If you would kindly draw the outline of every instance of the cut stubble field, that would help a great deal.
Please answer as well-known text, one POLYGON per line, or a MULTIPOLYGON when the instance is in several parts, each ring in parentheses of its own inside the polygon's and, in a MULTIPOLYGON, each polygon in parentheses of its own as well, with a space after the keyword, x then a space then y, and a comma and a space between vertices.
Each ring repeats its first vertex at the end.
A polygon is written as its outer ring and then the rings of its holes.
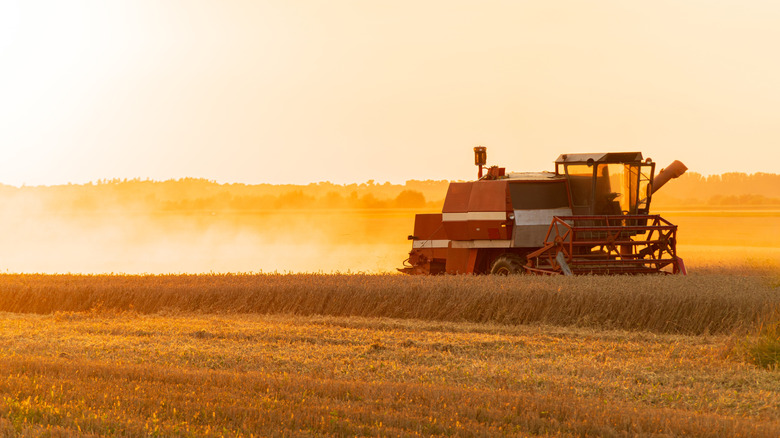
POLYGON ((152 276, 0 275, 0 426, 0 434, 16 436, 277 436, 414 436, 418 435, 487 436, 503 435, 580 436, 780 436, 780 383, 776 368, 756 366, 749 353, 758 326, 774 324, 780 308, 780 273, 775 266, 701 266, 692 276, 604 277, 488 277, 450 276, 418 278, 395 275, 190 275, 152 276))

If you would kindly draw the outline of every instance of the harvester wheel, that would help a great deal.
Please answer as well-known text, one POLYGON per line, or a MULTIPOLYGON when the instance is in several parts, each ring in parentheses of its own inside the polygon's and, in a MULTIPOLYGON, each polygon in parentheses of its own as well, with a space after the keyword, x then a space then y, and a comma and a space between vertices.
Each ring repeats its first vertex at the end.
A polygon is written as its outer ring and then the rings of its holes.
POLYGON ((516 254, 506 253, 498 257, 491 265, 490 273, 494 275, 507 275, 524 273, 524 269, 523 266, 526 262, 525 258, 516 254))

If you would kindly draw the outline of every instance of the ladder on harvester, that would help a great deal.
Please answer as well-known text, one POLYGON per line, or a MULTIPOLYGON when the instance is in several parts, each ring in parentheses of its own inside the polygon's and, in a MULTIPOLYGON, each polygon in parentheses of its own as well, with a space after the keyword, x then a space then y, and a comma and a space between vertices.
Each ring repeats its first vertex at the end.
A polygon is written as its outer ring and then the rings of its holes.
POLYGON ((686 273, 683 261, 676 253, 677 227, 658 215, 595 215, 591 216, 555 216, 546 235, 543 247, 527 255, 526 271, 530 273, 547 274, 609 274, 686 273))

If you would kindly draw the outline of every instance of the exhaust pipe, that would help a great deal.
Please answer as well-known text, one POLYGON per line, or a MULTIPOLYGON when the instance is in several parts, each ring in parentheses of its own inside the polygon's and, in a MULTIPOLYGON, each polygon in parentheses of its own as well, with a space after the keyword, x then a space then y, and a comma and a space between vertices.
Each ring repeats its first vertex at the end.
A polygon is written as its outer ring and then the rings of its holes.
POLYGON ((483 176, 483 168, 486 164, 486 147, 482 146, 474 147, 475 159, 475 165, 479 166, 478 179, 481 179, 483 176))
POLYGON ((651 194, 653 194, 662 187, 670 180, 678 177, 685 173, 688 169, 682 162, 676 160, 665 168, 660 171, 653 179, 651 190, 651 194))

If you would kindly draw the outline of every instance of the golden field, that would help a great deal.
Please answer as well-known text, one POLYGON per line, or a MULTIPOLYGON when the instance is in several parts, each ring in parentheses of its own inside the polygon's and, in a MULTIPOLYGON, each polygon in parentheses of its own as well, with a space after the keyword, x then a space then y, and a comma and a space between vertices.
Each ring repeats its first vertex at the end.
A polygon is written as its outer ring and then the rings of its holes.
POLYGON ((325 274, 237 274, 128 276, 118 275, 57 275, 11 274, 0 275, 0 311, 19 313, 39 313, 104 311, 149 314, 164 312, 207 314, 285 314, 305 316, 317 315, 506 324, 539 324, 699 335, 708 334, 727 334, 746 330, 770 316, 780 304, 774 269, 767 267, 742 268, 724 272, 723 266, 713 266, 713 273, 699 268, 689 276, 594 276, 572 277, 514 276, 509 278, 490 276, 455 276, 415 277, 392 274, 367 275, 325 274))
POLYGON ((510 327, 486 324, 464 324, 356 318, 261 316, 51 314, 47 315, 5 315, 2 366, 3 421, 0 426, 5 433, 38 436, 41 432, 106 435, 222 436, 315 435, 451 435, 474 436, 529 434, 575 436, 586 434, 611 435, 776 436, 780 429, 778 376, 733 359, 724 352, 722 337, 692 337, 548 327, 510 327))
POLYGON ((428 436, 518 436, 776 436, 780 435, 780 383, 776 368, 757 366, 748 354, 758 326, 772 324, 780 306, 780 273, 774 265, 749 262, 742 266, 702 265, 689 276, 601 277, 486 277, 452 276, 419 278, 396 275, 186 275, 146 276, 0 275, 0 434, 8 436, 428 436))

